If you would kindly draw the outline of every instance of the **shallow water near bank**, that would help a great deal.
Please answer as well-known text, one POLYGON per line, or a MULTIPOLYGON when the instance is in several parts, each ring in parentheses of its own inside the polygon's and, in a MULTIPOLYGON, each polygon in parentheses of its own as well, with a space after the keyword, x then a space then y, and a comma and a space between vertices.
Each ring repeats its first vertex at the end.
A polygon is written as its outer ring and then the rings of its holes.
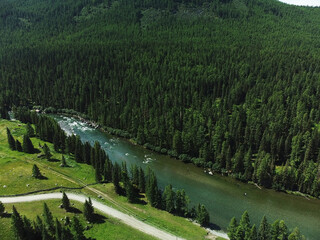
POLYGON ((302 197, 290 195, 272 190, 266 189, 260 189, 253 185, 242 183, 231 178, 204 173, 203 169, 198 168, 191 164, 186 164, 168 156, 155 153, 140 146, 134 145, 127 140, 116 137, 105 133, 97 129, 92 128, 87 124, 73 118, 54 115, 54 117, 67 134, 75 134, 80 136, 82 141, 93 143, 97 140, 108 154, 110 159, 114 162, 127 162, 128 168, 132 163, 142 167, 145 169, 149 166, 153 169, 157 176, 160 187, 164 186, 171 183, 174 189, 184 189, 189 197, 193 205, 200 203, 205 204, 210 214, 211 221, 219 228, 225 231, 233 215, 239 220, 244 211, 248 210, 250 217, 252 223, 259 225, 262 216, 266 215, 269 222, 270 223, 277 219, 284 219, 289 229, 293 229, 296 225, 306 237, 311 240, 315 240, 320 239, 320 200, 309 200, 302 197))

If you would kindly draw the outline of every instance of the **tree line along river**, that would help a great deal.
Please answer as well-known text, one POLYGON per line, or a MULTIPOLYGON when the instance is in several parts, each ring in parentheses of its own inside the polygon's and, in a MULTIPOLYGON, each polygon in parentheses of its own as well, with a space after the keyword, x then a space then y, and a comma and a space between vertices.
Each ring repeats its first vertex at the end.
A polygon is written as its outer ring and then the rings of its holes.
POLYGON ((74 134, 79 135, 82 141, 93 143, 97 140, 105 150, 109 156, 110 160, 120 163, 126 161, 128 168, 131 164, 135 164, 145 169, 149 166, 153 169, 157 176, 159 186, 162 187, 172 183, 174 189, 184 189, 194 205, 200 203, 204 204, 210 213, 210 217, 216 228, 225 231, 233 215, 239 220, 244 211, 248 210, 252 222, 258 226, 263 215, 266 215, 270 224, 277 219, 283 219, 290 230, 297 225, 301 231, 308 239, 313 240, 320 239, 320 201, 287 194, 267 189, 260 189, 253 185, 242 183, 231 178, 225 177, 218 175, 212 175, 205 173, 202 169, 190 164, 186 164, 168 156, 155 153, 144 148, 133 144, 126 140, 105 133, 97 129, 92 128, 85 123, 73 118, 63 116, 53 115, 52 117, 56 120, 67 134, 74 134))

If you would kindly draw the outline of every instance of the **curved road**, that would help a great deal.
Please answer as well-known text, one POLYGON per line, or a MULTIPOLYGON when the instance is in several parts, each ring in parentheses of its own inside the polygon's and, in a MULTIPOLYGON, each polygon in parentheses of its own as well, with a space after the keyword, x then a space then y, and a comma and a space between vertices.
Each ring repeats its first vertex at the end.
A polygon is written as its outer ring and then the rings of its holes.
MULTIPOLYGON (((163 240, 185 240, 173 235, 149 225, 129 215, 123 213, 110 207, 103 204, 93 199, 92 200, 93 207, 108 215, 118 219, 124 223, 138 230, 147 234, 163 240)), ((4 197, 0 198, 1 203, 12 203, 29 202, 46 200, 51 199, 62 199, 62 193, 50 193, 46 194, 42 194, 25 196, 13 197, 4 197)), ((68 198, 76 201, 84 203, 88 198, 85 196, 71 193, 67 193, 68 198)))

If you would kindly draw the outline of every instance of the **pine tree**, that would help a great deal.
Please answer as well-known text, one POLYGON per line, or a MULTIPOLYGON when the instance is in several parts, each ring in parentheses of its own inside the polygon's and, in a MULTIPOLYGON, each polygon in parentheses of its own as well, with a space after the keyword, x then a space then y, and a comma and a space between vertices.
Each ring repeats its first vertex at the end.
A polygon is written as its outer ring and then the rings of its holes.
POLYGON ((148 179, 146 189, 146 194, 150 204, 153 207, 158 207, 159 202, 158 199, 158 191, 159 193, 158 187, 157 180, 155 175, 154 172, 149 169, 148 179))
POLYGON ((84 230, 83 227, 80 222, 76 216, 74 216, 72 222, 72 231, 74 236, 74 240, 81 240, 85 239, 85 237, 83 233, 84 230))
POLYGON ((234 240, 236 239, 235 236, 236 238, 236 233, 238 226, 237 221, 235 217, 233 217, 230 222, 227 230, 228 231, 228 235, 230 239, 230 240, 234 240))
POLYGON ((11 150, 16 150, 15 140, 14 139, 9 129, 10 128, 6 128, 7 134, 7 136, 9 147, 11 150))
POLYGON ((200 204, 199 204, 197 208, 197 220, 201 226, 205 226, 209 224, 210 220, 209 214, 207 210, 204 205, 200 204))
POLYGON ((0 201, 0 217, 4 214, 5 208, 4 204, 0 201))
POLYGON ((48 146, 46 145, 48 144, 44 144, 43 149, 45 158, 49 161, 50 161, 50 160, 52 156, 52 155, 48 146))
POLYGON ((62 237, 62 228, 61 224, 56 217, 55 222, 55 240, 64 240, 62 237))
POLYGON ((11 220, 14 234, 17 239, 24 239, 25 235, 24 226, 23 221, 20 215, 17 211, 14 205, 13 207, 13 212, 11 216, 11 220))
POLYGON ((288 239, 289 240, 305 240, 305 238, 302 234, 301 236, 300 230, 296 227, 289 236, 288 239))
POLYGON ((129 179, 126 182, 125 187, 126 195, 129 202, 131 203, 135 202, 136 198, 133 185, 129 179))
POLYGON ((47 232, 48 231, 51 236, 54 232, 54 222, 52 214, 48 207, 46 203, 44 203, 43 212, 44 226, 47 232))
POLYGON ((115 192, 119 194, 121 190, 120 183, 119 184, 120 180, 120 166, 116 163, 115 163, 112 173, 112 180, 115 190, 115 192))
POLYGON ((287 240, 288 236, 288 229, 284 221, 282 219, 279 223, 279 230, 278 239, 281 240, 287 240))
POLYGON ((24 135, 23 140, 23 152, 32 154, 32 153, 36 152, 35 151, 34 147, 30 139, 27 135, 24 135))
POLYGON ((33 165, 32 173, 32 177, 39 179, 41 179, 43 177, 40 171, 40 170, 36 164, 33 165))
POLYGON ((34 130, 30 123, 28 122, 26 126, 26 133, 28 137, 34 137, 34 130))
POLYGON ((17 151, 22 152, 23 150, 22 146, 19 140, 17 138, 15 142, 15 147, 17 151))
POLYGON ((93 221, 94 213, 94 208, 93 208, 91 199, 89 197, 89 200, 86 200, 84 204, 84 208, 83 212, 84 216, 88 222, 92 222, 93 221))
POLYGON ((145 191, 145 183, 146 185, 145 181, 145 177, 143 169, 140 167, 139 172, 139 189, 141 193, 144 193, 145 191))
POLYGON ((70 202, 65 192, 63 192, 62 201, 62 207, 68 212, 70 209, 70 202))
POLYGON ((164 191, 163 194, 164 207, 163 207, 167 212, 172 213, 174 212, 175 208, 175 194, 173 190, 172 191, 172 186, 171 184, 166 186, 164 191))
POLYGON ((239 227, 240 225, 243 230, 244 234, 243 236, 244 238, 248 238, 248 236, 250 233, 251 226, 250 221, 249 215, 247 211, 245 211, 242 216, 240 220, 239 227))
POLYGON ((258 239, 261 240, 269 240, 270 238, 270 227, 267 221, 267 220, 266 216, 263 216, 263 217, 260 224, 258 232, 258 239))
MULTIPOLYGON (((257 230, 255 225, 253 225, 250 231, 250 233, 247 239, 245 240, 258 240, 257 234, 257 230)), ((282 239, 280 240, 284 240, 286 239, 282 239)))

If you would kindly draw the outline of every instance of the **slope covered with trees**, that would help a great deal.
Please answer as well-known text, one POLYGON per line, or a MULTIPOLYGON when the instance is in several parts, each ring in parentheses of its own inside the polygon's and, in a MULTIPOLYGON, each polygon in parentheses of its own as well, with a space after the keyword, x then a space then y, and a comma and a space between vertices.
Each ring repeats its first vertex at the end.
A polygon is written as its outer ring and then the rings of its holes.
POLYGON ((221 172, 231 174, 244 181, 253 181, 261 185, 282 190, 298 190, 318 197, 320 192, 320 174, 319 133, 320 103, 319 64, 320 9, 289 6, 274 0, 190 0, 146 1, 112 0, 45 1, 33 0, 22 1, 12 0, 0 2, 0 110, 2 117, 7 117, 6 110, 15 105, 39 105, 61 109, 71 109, 85 114, 91 119, 102 125, 127 131, 127 135, 149 148, 221 172))

